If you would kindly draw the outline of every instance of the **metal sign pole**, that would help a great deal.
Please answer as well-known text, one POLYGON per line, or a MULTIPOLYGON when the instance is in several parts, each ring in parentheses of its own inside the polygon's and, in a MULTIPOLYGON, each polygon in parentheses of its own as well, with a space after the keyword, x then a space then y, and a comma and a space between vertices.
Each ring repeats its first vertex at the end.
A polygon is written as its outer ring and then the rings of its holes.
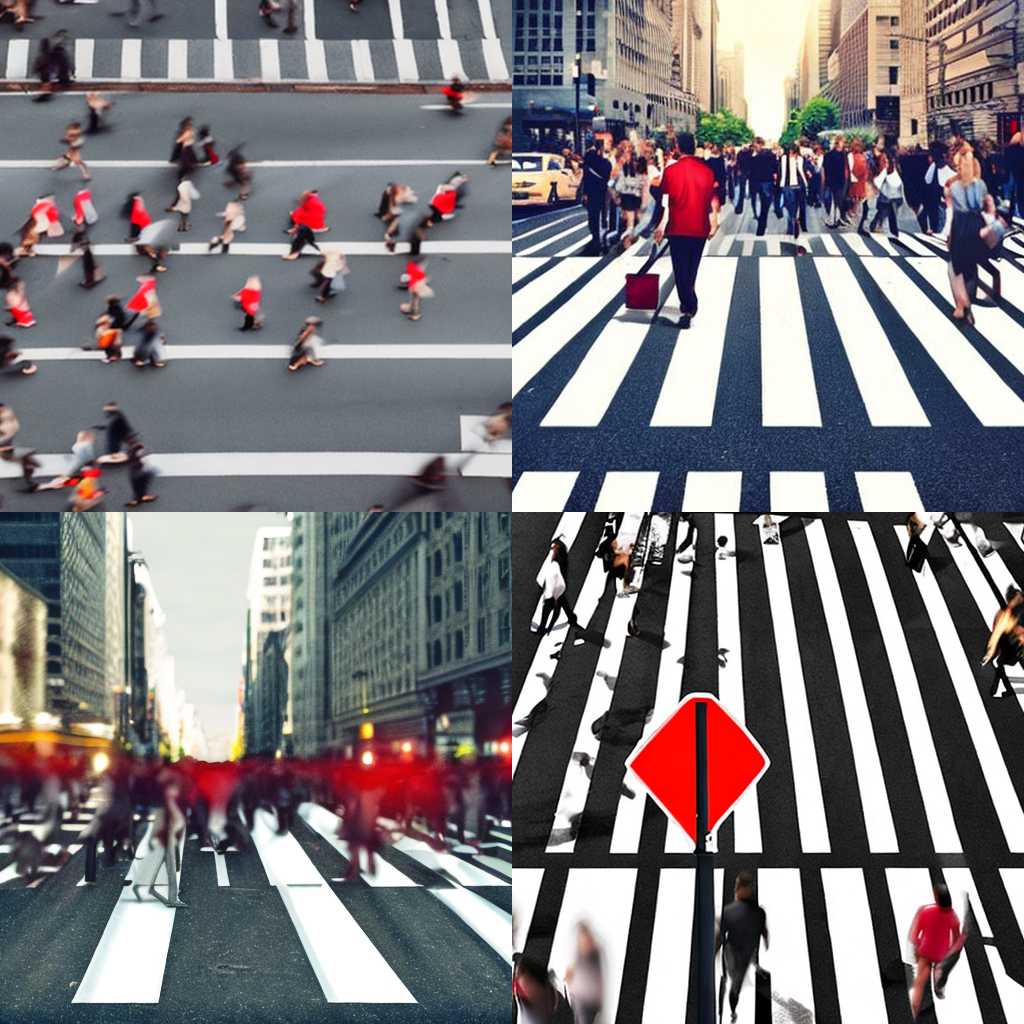
POLYGON ((696 716, 697 841, 696 852, 696 939, 698 950, 697 1004, 697 1024, 715 1024, 714 963, 715 927, 714 904, 714 855, 707 850, 708 797, 707 762, 707 704, 701 700, 695 708, 696 716))

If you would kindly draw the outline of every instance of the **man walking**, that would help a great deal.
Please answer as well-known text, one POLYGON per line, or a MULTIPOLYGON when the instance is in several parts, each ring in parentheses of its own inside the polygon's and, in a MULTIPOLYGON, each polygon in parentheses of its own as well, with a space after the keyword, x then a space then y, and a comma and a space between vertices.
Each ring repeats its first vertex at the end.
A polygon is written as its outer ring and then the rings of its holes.
POLYGON ((744 870, 737 875, 734 892, 736 899, 724 908, 716 933, 716 952, 722 949, 724 970, 719 993, 719 1017, 722 1018, 722 1005, 727 977, 729 982, 729 999, 732 1023, 737 1021, 737 1008, 740 992, 751 963, 757 963, 760 941, 763 935, 766 950, 769 944, 765 910, 755 900, 753 875, 750 871, 744 870))
POLYGON ((823 157, 824 191, 823 197, 826 209, 826 228, 838 228, 843 217, 849 180, 849 167, 845 149, 845 138, 838 134, 834 140, 832 148, 823 157))
POLYGON ((757 227, 757 236, 763 236, 766 231, 768 213, 775 200, 775 188, 777 180, 777 162, 774 153, 765 147, 763 139, 759 137, 754 139, 754 152, 751 169, 751 205, 756 205, 757 227), (755 194, 758 200, 757 204, 753 203, 755 194))
POLYGON ((598 139, 594 139, 583 161, 583 202, 587 209, 588 223, 592 238, 591 245, 594 254, 603 254, 603 242, 602 221, 605 208, 608 184, 612 169, 611 164, 604 156, 602 150, 602 142, 598 139))
POLYGON ((681 316, 677 324, 680 329, 688 329, 698 307, 695 283, 705 244, 718 230, 719 203, 714 173, 706 163, 695 156, 696 145, 693 134, 683 133, 676 139, 680 158, 667 167, 662 177, 662 207, 655 215, 656 230, 654 236, 657 245, 667 233, 681 316), (667 227, 663 230, 659 222, 666 208, 668 212, 667 227))

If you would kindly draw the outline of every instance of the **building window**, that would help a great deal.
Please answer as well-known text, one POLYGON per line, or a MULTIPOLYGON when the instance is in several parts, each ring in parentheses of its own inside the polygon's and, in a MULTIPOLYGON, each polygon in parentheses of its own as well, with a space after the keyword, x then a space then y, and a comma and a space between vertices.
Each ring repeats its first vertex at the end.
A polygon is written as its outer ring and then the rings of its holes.
POLYGON ((508 609, 503 609, 499 616, 499 634, 498 639, 500 647, 509 644, 511 639, 510 622, 510 614, 508 609))
POLYGON ((433 646, 433 667, 439 666, 442 662, 442 650, 440 640, 435 640, 433 646))
POLYGON ((506 555, 499 560, 499 588, 503 591, 508 591, 510 584, 510 558, 506 555))
POLYGON ((506 535, 509 533, 510 521, 510 513, 499 513, 498 515, 499 527, 500 531, 506 535))
POLYGON ((464 646, 463 632, 459 629, 455 634, 455 656, 456 660, 462 659, 464 646))
POLYGON ((461 582, 456 582, 453 589, 454 605, 454 610, 457 612, 461 612, 463 608, 463 586, 461 582))
POLYGON ((440 550, 436 550, 434 556, 434 575, 439 576, 442 574, 443 562, 442 554, 440 550))
POLYGON ((451 661, 452 653, 452 638, 451 634, 447 634, 446 639, 446 652, 445 657, 446 661, 451 661))
POLYGON ((478 602, 482 607, 486 602, 486 598, 489 588, 489 565, 485 563, 479 568, 477 577, 478 587, 478 602))
POLYGON ((453 561, 461 563, 463 555, 463 540, 461 532, 458 532, 453 535, 452 542, 453 561))
POLYGON ((435 512, 433 520, 434 528, 439 529, 443 526, 443 513, 435 512))
POLYGON ((442 617, 442 608, 440 595, 434 595, 432 600, 433 614, 432 620, 435 624, 441 621, 442 617))
POLYGON ((478 620, 477 627, 477 650, 482 653, 487 648, 487 620, 484 616, 478 620))
POLYGON ((898 84, 898 74, 899 70, 898 66, 889 66, 889 84, 894 85, 898 84))

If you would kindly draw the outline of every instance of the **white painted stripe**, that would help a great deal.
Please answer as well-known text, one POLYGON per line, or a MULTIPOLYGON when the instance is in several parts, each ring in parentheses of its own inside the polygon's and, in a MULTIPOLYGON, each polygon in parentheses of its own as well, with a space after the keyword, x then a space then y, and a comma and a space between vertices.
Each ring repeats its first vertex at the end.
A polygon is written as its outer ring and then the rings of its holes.
POLYGON ((352 39, 351 44, 352 57, 356 79, 359 82, 371 82, 375 80, 374 71, 369 41, 352 39))
POLYGON ((689 471, 686 477, 682 511, 687 512, 718 510, 739 511, 740 507, 742 482, 742 472, 734 471, 689 471))
POLYGON ((303 0, 303 12, 304 32, 306 40, 313 40, 317 39, 316 26, 315 0, 303 0))
MULTIPOLYGON (((482 50, 488 77, 492 81, 508 81, 510 77, 500 40, 492 38, 486 38, 481 41, 482 50)), ((482 4, 487 0, 480 0, 482 4)))
MULTIPOLYGON (((725 665, 718 664, 718 694, 723 705, 738 722, 745 723, 745 702, 743 688, 743 669, 736 559, 732 557, 723 559, 714 557, 716 579, 718 636, 717 647, 729 650, 725 665)), ((757 787, 752 785, 735 805, 733 816, 736 853, 761 853, 762 844, 757 787)), ((726 536, 735 550, 735 523, 733 515, 715 512, 715 536, 726 536)), ((703 507, 711 509, 724 507, 716 504, 709 504, 703 507)), ((731 508, 738 509, 738 503, 731 508)))
POLYGON ((659 472, 607 472, 605 476, 594 510, 600 512, 633 511, 650 511, 653 507, 654 498, 659 476, 659 472))
MULTIPOLYGON (((307 37, 305 45, 308 79, 314 82, 325 82, 329 79, 324 42, 315 38, 307 37)), ((314 0, 306 0, 311 7, 314 0)))
MULTIPOLYGON (((978 755, 984 781, 990 792, 995 810, 1011 853, 1024 852, 1024 810, 1017 795, 975 678, 949 609, 942 595, 930 565, 926 562, 923 572, 912 574, 920 591, 962 711, 969 735, 978 755)), ((898 537, 905 537, 905 528, 895 527, 898 537)))
POLYGON ((893 244, 889 239, 883 236, 873 234, 871 237, 872 242, 882 248, 887 255, 894 256, 903 255, 893 244))
POLYGON ((120 79, 125 80, 138 80, 141 76, 141 59, 142 41, 138 38, 127 38, 122 41, 120 79))
POLYGON ((556 511, 564 509, 578 476, 578 472, 540 472, 528 471, 521 474, 515 486, 513 494, 513 510, 521 512, 536 511, 556 511))
POLYGON ((316 869, 292 833, 278 835, 267 825, 267 812, 257 811, 252 834, 253 840, 269 880, 278 890, 328 1002, 335 1003, 416 1003, 415 999, 347 909, 316 869), (338 956, 339 950, 345 950, 345 956, 338 956))
POLYGON ((434 0, 435 9, 439 28, 439 37, 442 39, 451 39, 451 32, 447 0, 434 0))
POLYGON ((841 255, 840 249, 834 239, 830 235, 822 234, 818 236, 818 237, 823 247, 829 255, 834 256, 841 255))
POLYGON ((856 255, 864 257, 871 257, 873 253, 864 240, 858 233, 843 233, 841 236, 842 240, 856 255))
POLYGON ((524 948, 529 931, 543 879, 544 869, 538 868, 514 868, 512 878, 513 930, 512 928, 513 952, 521 952, 524 948))
POLYGON ((739 259, 728 257, 703 261, 699 269, 697 287, 702 300, 699 315, 693 320, 689 331, 679 331, 651 420, 651 427, 712 426, 728 319, 734 295, 735 274, 739 259))
POLYGON ((912 475, 906 472, 855 472, 855 476, 863 512, 876 512, 898 510, 906 508, 913 509, 923 508, 924 504, 918 494, 912 475))
POLYGON ((469 890, 456 888, 428 888, 427 891, 451 910, 501 956, 511 965, 512 953, 509 947, 509 934, 511 926, 511 915, 495 905, 469 890))
MULTIPOLYGON (((352 853, 348 843, 338 838, 338 827, 340 819, 329 810, 317 804, 306 802, 299 806, 298 813, 309 826, 332 846, 347 861, 352 862, 352 853)), ((376 857, 376 873, 372 874, 362 868, 367 857, 362 856, 360 864, 360 876, 364 882, 375 887, 415 887, 417 883, 380 856, 376 857)))
MULTIPOLYGON (((695 870, 690 868, 665 868, 660 871, 642 1020, 642 1024, 663 1024, 667 1021, 682 1021, 686 1019, 695 888, 695 870)), ((624 930, 624 924, 619 924, 619 930, 624 930)))
POLYGON ((584 236, 579 239, 572 242, 564 248, 558 250, 554 255, 561 257, 581 255, 591 242, 590 236, 584 236))
POLYGON ((393 848, 407 855, 440 876, 466 887, 485 887, 511 885, 511 881, 502 881, 472 864, 451 853, 438 851, 425 842, 403 836, 392 844, 393 848))
POLYGON ((784 545, 761 545, 765 572, 791 760, 794 767, 792 773, 802 852, 807 853, 829 853, 831 849, 819 772, 815 770, 803 770, 819 764, 809 709, 787 571, 784 545))
POLYGON ((483 33, 486 39, 493 39, 497 37, 497 33, 495 28, 491 6, 491 0, 477 0, 481 21, 483 33))
POLYGON ((821 418, 813 370, 794 261, 759 259, 758 264, 760 282, 760 316, 763 426, 821 427, 821 418))
MULTIPOLYGON (((581 216, 579 209, 575 209, 570 212, 560 217, 548 219, 543 223, 538 226, 523 232, 513 234, 513 241, 518 242, 525 238, 540 232, 555 225, 574 221, 581 226, 585 221, 585 217, 581 216)), ((517 252, 517 259, 519 255, 517 252)))
POLYGON ((278 43, 278 39, 259 39, 261 74, 264 81, 276 82, 281 80, 278 43))
POLYGON ((218 887, 229 887, 230 885, 226 861, 226 857, 222 854, 214 851, 215 868, 218 887))
POLYGON ((840 261, 824 257, 815 257, 814 265, 829 301, 829 307, 872 426, 929 426, 929 421, 888 339, 887 335, 845 259, 840 261))
MULTIPOLYGON (((418 81, 419 75, 412 41, 401 38, 394 38, 393 43, 399 81, 418 81)), ((398 4, 400 0, 391 0, 392 3, 398 4)))
POLYGON ((951 320, 938 309, 921 290, 913 286, 893 260, 864 260, 863 264, 928 354, 935 362, 984 426, 1024 426, 1024 403, 1000 377, 951 320))
POLYGON ((168 80, 179 82, 186 81, 188 77, 188 39, 168 39, 168 80))
POLYGON ((828 501, 825 474, 821 472, 781 471, 772 471, 770 475, 770 505, 773 510, 797 510, 809 512, 821 512, 828 511, 828 501))
MULTIPOLYGON (((902 941, 901 945, 905 962, 909 962, 906 937, 919 907, 933 902, 931 877, 927 868, 886 868, 886 877, 896 930, 902 941)), ((982 1024, 969 958, 965 954, 960 960, 949 984, 946 988, 946 999, 934 1001, 935 1019, 941 1024, 982 1024)))
POLYGON ((918 682, 902 625, 870 526, 866 521, 850 521, 849 525, 862 566, 890 666, 912 757, 912 762, 928 822, 934 851, 940 853, 961 853, 962 848, 918 682))
MULTIPOLYGON (((356 360, 511 360, 513 348, 509 345, 443 344, 330 344, 322 346, 321 353, 327 359, 356 360)), ((292 350, 291 345, 174 345, 169 352, 174 359, 284 360, 292 350)), ((23 350, 24 358, 38 362, 55 361, 64 362, 84 361, 103 362, 104 354, 98 351, 83 351, 79 348, 41 348, 23 350)), ((134 346, 126 346, 123 351, 127 359, 134 351, 134 346)))
POLYGON ((554 937, 549 964, 559 978, 564 978, 568 966, 576 961, 576 923, 582 920, 587 922, 602 941, 604 994, 602 1017, 615 1021, 622 979, 636 878, 636 868, 577 868, 569 871, 554 937))
MULTIPOLYGON (((464 81, 470 79, 463 67, 458 41, 450 38, 442 38, 437 41, 439 55, 442 67, 442 74, 445 79, 450 79, 457 76, 464 81)), ((437 0, 441 4, 445 0, 437 0)))
MULTIPOLYGON (((587 282, 573 297, 571 302, 565 302, 515 346, 513 364, 513 397, 554 358, 600 309, 615 297, 623 286, 622 269, 613 261, 587 282)), ((542 294, 550 289, 559 281, 566 283, 587 270, 587 266, 577 267, 574 260, 563 273, 561 266, 546 274, 513 296, 514 318, 520 316, 526 292, 533 289, 542 294), (560 276, 540 287, 557 270, 560 276)))
MULTIPOLYGON (((422 249, 423 254, 470 255, 506 255, 511 253, 511 243, 499 240, 491 241, 475 241, 423 242, 422 249)), ((318 239, 318 245, 333 245, 342 247, 348 256, 375 256, 390 255, 383 242, 348 241, 327 239, 318 239)), ((288 243, 270 243, 232 242, 231 252, 239 255, 278 256, 288 252, 288 243)), ((135 255, 135 246, 126 244, 112 243, 95 245, 91 248, 96 255, 117 256, 135 255)), ((210 256, 206 243, 180 243, 170 250, 172 255, 210 256)), ((41 244, 36 250, 40 255, 55 256, 70 256, 70 246, 65 244, 41 244)), ((400 253, 406 250, 407 243, 399 243, 396 251, 400 253)))
MULTIPOLYGON (((154 453, 153 461, 164 477, 329 476, 416 476, 429 460, 437 457, 437 452, 331 452, 297 451, 296 452, 154 453)), ((462 470, 463 476, 502 478, 511 477, 512 458, 507 454, 478 453, 462 470)), ((41 476, 62 474, 68 465, 69 456, 62 454, 39 455, 41 476)), ((20 475, 19 465, 3 463, 0 467, 0 479, 11 479, 20 475)), ((464 453, 442 453, 447 462, 464 461, 464 453)))
POLYGON ((76 39, 74 45, 75 76, 79 81, 87 81, 93 77, 93 72, 95 41, 91 39, 76 39))
POLYGON ((805 532, 832 649, 850 739, 869 848, 872 853, 899 853, 898 841, 889 802, 885 778, 878 751, 854 642, 838 577, 823 522, 817 520, 807 525, 805 532))
POLYGON ((492 869, 504 878, 508 880, 508 884, 512 884, 513 870, 510 863, 500 858, 484 854, 476 854, 472 858, 474 863, 481 864, 492 869))
POLYGON ((513 260, 512 267, 512 284, 515 285, 521 279, 540 267, 549 262, 549 258, 545 257, 529 258, 513 260))
POLYGON ((772 256, 777 256, 781 255, 781 237, 777 235, 764 236, 766 247, 767 255, 772 256))
MULTIPOLYGON (((553 244, 561 239, 574 235, 578 235, 580 231, 586 230, 586 226, 581 220, 577 220, 566 229, 560 232, 545 238, 522 249, 515 252, 515 256, 529 256, 553 244)), ((513 239, 513 241, 518 241, 518 239, 513 239)))
POLYGON ((227 0, 214 0, 215 22, 215 34, 217 39, 228 39, 228 31, 227 0))
POLYGON ((899 237, 899 243, 905 246, 913 252, 917 254, 933 258, 937 255, 934 250, 926 245, 921 243, 912 235, 905 233, 901 233, 899 237))
POLYGON ((29 40, 25 39, 13 39, 8 41, 6 72, 5 76, 8 80, 17 79, 23 79, 27 77, 28 70, 29 40))
POLYGON ((875 944, 875 933, 862 870, 858 868, 823 868, 821 872, 835 971, 835 977, 842 1024, 859 1024, 865 1020, 884 1021, 889 1018, 882 989, 878 955, 875 944))
POLYGON ((402 11, 401 6, 401 0, 387 0, 392 30, 392 36, 397 40, 403 39, 404 35, 404 28, 402 11))
POLYGON ((785 995, 790 1017, 799 1019, 799 1011, 794 1003, 808 1011, 807 1020, 813 1020, 814 999, 809 954, 809 944, 804 915, 800 868, 758 868, 756 882, 757 900, 766 913, 770 944, 767 950, 762 950, 759 963, 770 971, 772 990, 785 995))
MULTIPOLYGON (((382 158, 378 159, 312 160, 280 160, 250 161, 249 166, 259 168, 282 169, 307 168, 366 168, 389 167, 445 167, 486 166, 486 160, 474 158, 458 159, 403 159, 382 158)), ((132 169, 167 168, 170 162, 164 160, 89 160, 90 167, 132 169)), ((53 160, 0 160, 0 170, 37 169, 46 169, 52 166, 53 160)))
POLYGON ((751 256, 753 253, 754 241, 751 239, 747 239, 742 242, 742 256, 751 256))
POLYGON ((234 79, 232 42, 227 39, 214 39, 213 44, 214 66, 214 79, 218 81, 226 81, 234 79))

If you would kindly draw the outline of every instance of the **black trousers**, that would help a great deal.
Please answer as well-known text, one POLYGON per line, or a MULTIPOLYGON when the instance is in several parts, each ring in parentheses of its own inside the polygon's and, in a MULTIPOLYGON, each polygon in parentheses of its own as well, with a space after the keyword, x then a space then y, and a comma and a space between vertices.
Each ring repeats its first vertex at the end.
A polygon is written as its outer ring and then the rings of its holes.
POLYGON ((558 598, 544 599, 538 633, 542 635, 552 630, 558 619, 559 610, 563 610, 572 626, 577 624, 576 616, 567 601, 565 594, 558 598), (549 625, 547 619, 551 617, 549 625))
POLYGON ((320 249, 315 240, 314 232, 307 226, 301 224, 297 230, 290 248, 290 254, 300 253, 306 245, 310 245, 319 252, 320 249))
POLYGON ((669 235, 670 252, 676 288, 679 299, 681 314, 695 316, 698 308, 698 301, 695 289, 695 283, 706 239, 693 237, 669 235))
POLYGON ((586 194, 587 204, 588 225, 591 233, 593 246, 599 251, 602 246, 602 221, 605 203, 606 191, 592 192, 586 194))

